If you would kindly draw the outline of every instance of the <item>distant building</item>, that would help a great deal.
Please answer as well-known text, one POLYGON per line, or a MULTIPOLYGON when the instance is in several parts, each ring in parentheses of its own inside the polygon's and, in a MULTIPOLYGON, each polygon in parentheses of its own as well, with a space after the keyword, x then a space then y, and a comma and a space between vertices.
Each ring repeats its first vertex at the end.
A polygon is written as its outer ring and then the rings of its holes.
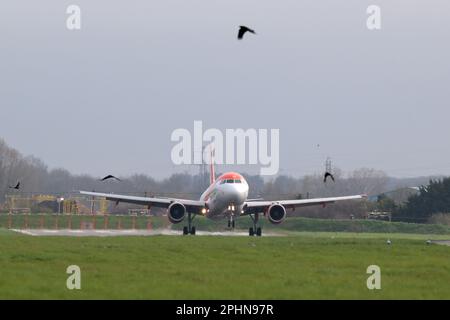
POLYGON ((407 200, 410 196, 415 195, 420 193, 420 188, 418 187, 403 187, 405 188, 401 188, 386 192, 377 195, 371 196, 367 199, 373 202, 377 202, 381 196, 385 196, 391 199, 397 204, 401 204, 407 201, 407 200))
POLYGON ((377 220, 390 221, 391 221, 391 214, 390 212, 372 211, 367 214, 367 219, 377 220))

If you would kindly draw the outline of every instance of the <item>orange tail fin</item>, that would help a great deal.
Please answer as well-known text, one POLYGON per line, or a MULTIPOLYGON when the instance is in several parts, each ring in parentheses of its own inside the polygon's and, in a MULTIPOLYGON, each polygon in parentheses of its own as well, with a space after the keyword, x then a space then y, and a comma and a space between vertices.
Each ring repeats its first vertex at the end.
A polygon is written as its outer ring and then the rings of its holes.
POLYGON ((215 151, 213 147, 211 147, 210 162, 210 184, 213 184, 215 181, 215 174, 214 157, 215 151))

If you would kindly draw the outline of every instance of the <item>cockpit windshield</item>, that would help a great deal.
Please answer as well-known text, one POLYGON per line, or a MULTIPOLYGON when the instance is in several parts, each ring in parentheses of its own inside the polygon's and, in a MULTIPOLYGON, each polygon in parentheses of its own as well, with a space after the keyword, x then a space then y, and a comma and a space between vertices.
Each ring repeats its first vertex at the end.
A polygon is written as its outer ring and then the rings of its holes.
POLYGON ((226 180, 222 180, 221 183, 221 184, 230 183, 241 183, 243 182, 239 179, 224 179, 226 180))

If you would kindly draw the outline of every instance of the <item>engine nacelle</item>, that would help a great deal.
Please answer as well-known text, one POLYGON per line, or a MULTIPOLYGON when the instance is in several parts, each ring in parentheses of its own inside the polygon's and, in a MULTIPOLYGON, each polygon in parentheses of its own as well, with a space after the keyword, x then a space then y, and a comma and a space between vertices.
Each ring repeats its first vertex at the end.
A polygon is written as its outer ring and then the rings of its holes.
POLYGON ((279 204, 272 204, 268 209, 267 214, 268 212, 268 217, 269 221, 273 224, 279 224, 283 222, 286 217, 286 212, 285 207, 279 204))
POLYGON ((186 209, 184 205, 178 202, 175 202, 171 204, 170 205, 167 212, 169 221, 174 224, 182 222, 184 220, 186 213, 186 209))

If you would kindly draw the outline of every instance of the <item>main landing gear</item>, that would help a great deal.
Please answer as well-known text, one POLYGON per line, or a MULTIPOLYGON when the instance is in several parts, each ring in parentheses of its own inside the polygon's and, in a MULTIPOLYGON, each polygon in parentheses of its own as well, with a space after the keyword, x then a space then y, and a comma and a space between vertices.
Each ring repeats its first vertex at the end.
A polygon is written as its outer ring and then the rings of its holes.
POLYGON ((261 227, 257 227, 258 222, 259 218, 259 214, 257 213, 255 214, 251 214, 249 215, 253 222, 253 227, 250 227, 249 230, 249 236, 260 236, 262 235, 262 231, 261 227))
POLYGON ((195 226, 192 226, 192 223, 194 219, 195 215, 193 215, 190 213, 188 213, 188 226, 184 226, 183 229, 183 235, 187 235, 189 234, 194 235, 196 234, 196 230, 195 226))

